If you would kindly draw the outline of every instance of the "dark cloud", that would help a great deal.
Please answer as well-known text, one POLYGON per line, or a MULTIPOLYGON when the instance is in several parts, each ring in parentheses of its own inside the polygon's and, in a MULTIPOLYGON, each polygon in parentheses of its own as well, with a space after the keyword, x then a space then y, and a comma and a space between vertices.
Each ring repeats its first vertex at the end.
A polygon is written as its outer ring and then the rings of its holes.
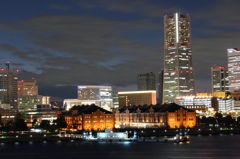
POLYGON ((7 44, 0 44, 0 50, 12 52, 19 50, 17 48, 11 45, 7 44))
MULTIPOLYGON (((117 11, 128 14, 141 14, 145 16, 155 17, 157 18, 166 14, 167 13, 179 12, 184 11, 184 9, 180 7, 178 7, 178 3, 169 5, 167 0, 159 1, 160 2, 155 1, 139 0, 130 0, 132 1, 126 0, 117 0, 113 1, 105 0, 97 1, 99 0, 95 0, 90 2, 84 1, 86 2, 81 2, 78 4, 82 7, 88 8, 89 9, 93 9, 100 8, 111 11, 117 11), (155 4, 160 3, 157 5, 155 4)), ((179 2, 180 4, 183 2, 179 2)))

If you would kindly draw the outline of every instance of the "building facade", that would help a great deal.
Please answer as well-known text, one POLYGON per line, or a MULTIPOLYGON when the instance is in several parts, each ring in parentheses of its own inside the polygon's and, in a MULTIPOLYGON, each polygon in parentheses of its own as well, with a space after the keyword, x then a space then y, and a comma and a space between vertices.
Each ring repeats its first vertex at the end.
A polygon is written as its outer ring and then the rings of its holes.
POLYGON ((152 105, 156 104, 156 91, 152 91, 154 90, 150 91, 134 91, 118 92, 119 109, 120 108, 124 106, 142 105, 152 105))
POLYGON ((58 116, 64 116, 68 126, 68 129, 77 130, 98 130, 113 129, 114 127, 114 115, 113 113, 99 107, 95 105, 84 105, 82 106, 75 106, 71 108, 69 112, 63 112, 59 111, 57 112, 58 116))
POLYGON ((229 91, 228 80, 228 67, 224 66, 220 66, 216 67, 211 67, 211 78, 212 90, 212 94, 214 94, 214 92, 225 92, 229 91))
POLYGON ((34 95, 29 95, 25 96, 19 96, 18 99, 18 105, 19 109, 23 109, 27 110, 32 109, 36 109, 38 104, 45 104, 50 105, 50 96, 34 95))
POLYGON ((173 15, 168 15, 164 16, 164 71, 163 94, 163 102, 175 102, 175 98, 178 96, 184 96, 195 95, 195 85, 194 72, 192 58, 191 30, 190 21, 190 15, 182 15, 178 13, 174 13, 173 15))
POLYGON ((231 98, 221 98, 209 96, 186 96, 184 97, 177 97, 176 99, 178 104, 187 108, 195 110, 196 112, 200 112, 213 111, 211 110, 225 112, 227 113, 230 112, 234 110, 234 100, 231 98))
POLYGON ((78 88, 78 100, 82 103, 80 104, 89 105, 94 104, 100 107, 105 109, 110 110, 113 108, 112 88, 111 86, 107 86, 91 85, 79 85, 78 88))
POLYGON ((239 50, 236 48, 230 48, 232 49, 227 49, 228 55, 228 68, 229 84, 229 91, 231 92, 240 91, 240 50, 239 50))
POLYGON ((18 96, 27 96, 38 95, 38 90, 37 81, 35 80, 31 81, 21 80, 23 81, 18 81, 18 96))
POLYGON ((149 90, 156 90, 156 87, 155 74, 151 72, 152 73, 139 74, 137 79, 138 91, 149 90))
POLYGON ((193 110, 187 109, 174 103, 170 103, 172 104, 157 105, 147 106, 126 106, 119 109, 115 114, 115 127, 118 128, 155 128, 166 127, 175 128, 188 127, 192 127, 196 126, 196 114, 193 110))
POLYGON ((18 70, 13 70, 3 69, 3 67, 0 71, 0 102, 3 104, 10 104, 10 108, 13 109, 18 109, 18 100, 18 70))
POLYGON ((7 123, 11 121, 14 121, 15 119, 16 113, 17 115, 17 110, 8 110, 1 108, 0 109, 0 123, 6 124, 7 123))

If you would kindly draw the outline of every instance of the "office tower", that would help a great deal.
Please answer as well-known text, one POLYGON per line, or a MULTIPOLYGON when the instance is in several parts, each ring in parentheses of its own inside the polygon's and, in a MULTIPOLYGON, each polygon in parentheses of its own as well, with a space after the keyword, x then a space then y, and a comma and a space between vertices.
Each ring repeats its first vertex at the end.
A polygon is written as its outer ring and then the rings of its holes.
POLYGON ((37 109, 37 105, 50 105, 50 96, 34 95, 27 95, 23 96, 19 96, 18 99, 18 108, 21 109, 27 110, 32 109, 37 109))
POLYGON ((162 103, 163 91, 163 81, 164 69, 162 69, 161 72, 157 73, 159 74, 158 85, 158 96, 157 101, 158 103, 162 103))
POLYGON ((139 91, 144 90, 156 90, 155 75, 155 74, 151 72, 152 73, 139 74, 137 79, 138 89, 139 91))
POLYGON ((184 96, 195 95, 195 87, 194 72, 192 58, 191 34, 190 19, 190 15, 182 15, 178 13, 174 13, 173 15, 167 16, 169 15, 164 16, 164 71, 163 94, 163 102, 175 102, 175 98, 178 96, 184 96))
POLYGON ((18 96, 27 96, 38 95, 38 88, 36 80, 31 81, 21 80, 23 81, 18 81, 18 96))
POLYGON ((0 71, 0 98, 1 104, 9 104, 11 109, 18 109, 18 76, 18 72, 17 70, 13 70, 3 69, 3 67, 0 71))
POLYGON ((232 49, 227 49, 228 53, 228 68, 229 84, 229 91, 231 92, 235 92, 240 91, 240 50, 239 50, 236 48, 230 48, 232 49))
POLYGON ((216 67, 211 67, 211 76, 212 90, 212 94, 214 94, 214 92, 225 92, 229 91, 228 82, 228 67, 220 66, 214 66, 216 67))
POLYGON ((78 99, 80 103, 85 105, 87 104, 89 105, 94 104, 98 106, 107 110, 109 110, 113 108, 112 88, 111 86, 107 86, 93 85, 79 85, 78 88, 78 99))

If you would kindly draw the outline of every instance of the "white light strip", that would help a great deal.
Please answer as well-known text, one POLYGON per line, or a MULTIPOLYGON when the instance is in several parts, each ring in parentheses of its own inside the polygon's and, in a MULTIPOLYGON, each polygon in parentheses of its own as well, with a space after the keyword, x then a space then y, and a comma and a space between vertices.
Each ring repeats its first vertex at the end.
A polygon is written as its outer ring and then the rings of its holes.
POLYGON ((175 19, 176 25, 176 41, 178 44, 179 40, 179 34, 178 36, 179 32, 178 28, 179 30, 178 21, 178 13, 175 13, 175 15, 176 19, 175 17, 176 21, 175 19))

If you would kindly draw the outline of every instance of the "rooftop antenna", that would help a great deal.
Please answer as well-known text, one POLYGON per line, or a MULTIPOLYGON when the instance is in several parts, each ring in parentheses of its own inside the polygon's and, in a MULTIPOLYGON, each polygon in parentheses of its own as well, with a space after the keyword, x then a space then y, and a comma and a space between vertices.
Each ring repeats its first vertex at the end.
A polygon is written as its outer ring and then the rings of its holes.
POLYGON ((8 62, 7 60, 6 65, 8 70, 9 70, 10 64, 9 60, 8 62))

